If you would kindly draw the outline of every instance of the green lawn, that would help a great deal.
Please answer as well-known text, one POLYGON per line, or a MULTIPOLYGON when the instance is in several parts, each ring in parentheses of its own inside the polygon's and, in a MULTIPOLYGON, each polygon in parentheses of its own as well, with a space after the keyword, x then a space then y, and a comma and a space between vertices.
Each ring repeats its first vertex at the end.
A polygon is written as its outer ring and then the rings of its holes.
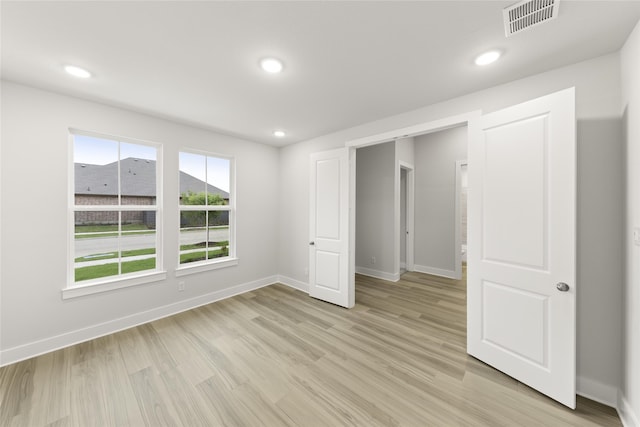
MULTIPOLYGON (((118 263, 110 263, 101 265, 76 268, 75 271, 75 281, 78 282, 86 280, 117 275, 118 273, 118 263)), ((122 274, 140 271, 155 269, 156 265, 156 258, 150 258, 141 260, 122 262, 122 274)))
MULTIPOLYGON (((205 245, 204 242, 196 244, 181 245, 180 248, 181 251, 186 250, 195 249, 199 249, 204 248, 205 245)), ((209 242, 209 247, 220 246, 228 246, 230 242, 226 241, 211 241, 213 242, 209 242)))
POLYGON ((180 263, 182 264, 191 262, 202 261, 206 259, 213 259, 228 256, 228 248, 224 248, 217 250, 209 251, 208 258, 205 258, 205 251, 194 252, 190 253, 182 254, 180 256, 180 263))
MULTIPOLYGON (((75 281, 79 282, 87 280, 118 275, 118 262, 105 264, 95 266, 79 267, 75 269, 75 281)), ((228 247, 223 245, 222 249, 208 251, 208 257, 205 250, 180 255, 180 263, 183 264, 228 256, 228 247)), ((147 259, 122 262, 122 274, 153 269, 156 267, 156 258, 149 258, 147 259)), ((155 254, 155 249, 146 249, 127 251, 123 251, 123 257, 139 255, 155 254)), ((115 255, 110 254, 103 257, 92 258, 91 260, 108 259, 116 258, 115 255)), ((75 262, 90 261, 84 258, 77 258, 75 262)), ((229 242, 216 242, 214 243, 227 244, 229 242)))

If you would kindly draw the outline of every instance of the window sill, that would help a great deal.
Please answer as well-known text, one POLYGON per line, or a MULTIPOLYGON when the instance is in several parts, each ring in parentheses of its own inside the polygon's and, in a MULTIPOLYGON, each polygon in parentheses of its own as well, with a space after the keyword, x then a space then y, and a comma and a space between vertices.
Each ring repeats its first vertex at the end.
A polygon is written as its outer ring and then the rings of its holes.
POLYGON ((133 277, 122 277, 117 279, 113 279, 85 284, 70 286, 62 290, 62 300, 68 299, 125 288, 140 285, 161 281, 166 279, 166 271, 155 271, 141 275, 137 275, 133 277))
POLYGON ((183 265, 178 267, 175 272, 175 276, 178 277, 207 271, 230 267, 238 264, 238 258, 228 258, 218 261, 208 262, 189 264, 183 265))

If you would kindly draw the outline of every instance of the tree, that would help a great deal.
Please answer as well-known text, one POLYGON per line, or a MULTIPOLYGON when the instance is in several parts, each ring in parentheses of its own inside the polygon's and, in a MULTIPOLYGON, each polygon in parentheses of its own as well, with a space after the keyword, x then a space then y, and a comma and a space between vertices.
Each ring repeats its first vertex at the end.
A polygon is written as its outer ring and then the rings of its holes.
MULTIPOLYGON (((204 210, 200 211, 182 211, 182 216, 187 222, 187 226, 201 226, 206 227, 206 241, 208 246, 209 240, 209 228, 220 215, 221 211, 213 210, 204 210)), ((225 205, 226 203, 225 199, 218 194, 208 194, 205 192, 197 192, 189 191, 186 193, 182 193, 181 200, 183 205, 195 205, 200 206, 225 205)))

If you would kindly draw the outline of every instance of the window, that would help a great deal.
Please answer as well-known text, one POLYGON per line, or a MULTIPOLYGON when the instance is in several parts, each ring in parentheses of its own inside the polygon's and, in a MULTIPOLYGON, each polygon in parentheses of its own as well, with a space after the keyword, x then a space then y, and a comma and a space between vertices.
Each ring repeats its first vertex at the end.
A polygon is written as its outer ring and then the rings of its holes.
POLYGON ((159 221, 158 199, 159 195, 159 146, 148 143, 118 139, 92 134, 72 131, 73 163, 71 218, 72 225, 70 287, 117 281, 143 276, 158 271, 161 266, 157 225, 159 221))
POLYGON ((180 208, 179 263, 184 266, 194 266, 206 264, 215 264, 224 265, 224 262, 233 259, 235 253, 234 230, 233 188, 232 176, 233 160, 229 158, 192 152, 179 152, 179 180, 180 184, 179 203, 180 208))

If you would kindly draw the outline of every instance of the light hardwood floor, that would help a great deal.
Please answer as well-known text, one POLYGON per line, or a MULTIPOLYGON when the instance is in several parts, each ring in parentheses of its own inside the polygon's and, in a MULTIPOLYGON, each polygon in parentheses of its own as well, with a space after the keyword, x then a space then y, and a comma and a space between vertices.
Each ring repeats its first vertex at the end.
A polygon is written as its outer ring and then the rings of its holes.
POLYGON ((398 284, 357 276, 356 308, 348 310, 312 299, 305 294, 282 285, 274 285, 147 324, 12 365, 0 369, 0 426, 258 426, 621 426, 615 410, 580 397, 574 412, 465 354, 466 283, 407 272, 398 284))

